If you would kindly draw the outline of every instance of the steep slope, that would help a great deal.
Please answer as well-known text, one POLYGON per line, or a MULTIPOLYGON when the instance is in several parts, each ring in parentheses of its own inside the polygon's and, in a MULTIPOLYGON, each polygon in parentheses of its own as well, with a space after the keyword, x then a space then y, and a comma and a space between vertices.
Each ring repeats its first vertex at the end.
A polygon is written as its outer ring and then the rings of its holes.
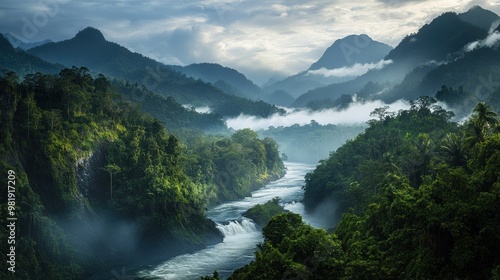
MULTIPOLYGON (((403 39, 401 43, 384 58, 393 62, 380 70, 374 69, 351 81, 335 84, 309 91, 298 98, 293 105, 298 107, 305 106, 312 100, 319 100, 328 99, 335 100, 343 94, 353 94, 359 92, 364 85, 370 81, 377 83, 389 83, 396 85, 403 81, 406 75, 414 69, 423 65, 435 64, 438 62, 450 61, 460 56, 464 48, 468 43, 483 39, 488 35, 487 31, 469 23, 462 21, 458 15, 454 13, 444 13, 435 19, 430 23, 425 25, 415 34, 409 35, 403 39)), ((398 98, 406 98, 405 92, 398 98)))
MULTIPOLYGON (((448 103, 458 115, 467 115, 475 104, 479 101, 498 103, 493 93, 498 84, 500 61, 500 52, 497 38, 500 31, 498 27, 487 35, 462 48, 458 55, 446 63, 437 63, 418 68, 409 74, 402 83, 386 93, 381 97, 389 101, 393 101, 403 96, 410 99, 423 95, 433 96, 440 90, 440 100, 448 103)), ((489 26, 498 19, 498 15, 477 6, 463 14, 459 14, 460 18, 468 18, 471 23, 473 18, 479 26, 482 21, 484 27, 489 26)))
POLYGON ((30 53, 51 62, 61 63, 69 67, 74 66, 84 66, 93 71, 117 78, 135 82, 165 96, 173 96, 179 103, 197 106, 210 106, 214 112, 224 116, 236 116, 242 113, 265 117, 280 110, 266 103, 247 100, 243 98, 227 94, 205 82, 187 77, 154 60, 132 52, 116 43, 108 42, 100 31, 94 28, 89 27, 79 32, 74 38, 65 41, 43 45, 29 50, 30 53))
POLYGON ((351 35, 337 40, 327 49, 319 60, 311 65, 308 70, 286 78, 282 80, 266 86, 264 89, 268 92, 273 92, 277 90, 281 90, 287 92, 296 98, 307 91, 334 83, 345 82, 354 78, 361 74, 341 75, 328 75, 329 70, 350 67, 356 64, 360 64, 377 63, 387 55, 392 49, 390 46, 373 40, 365 34, 359 35, 351 35))
POLYGON ((35 56, 29 54, 21 50, 14 48, 10 43, 4 36, 0 34, 0 72, 13 71, 17 73, 21 77, 27 74, 39 72, 50 73, 57 73, 64 67, 60 65, 49 63, 35 56))

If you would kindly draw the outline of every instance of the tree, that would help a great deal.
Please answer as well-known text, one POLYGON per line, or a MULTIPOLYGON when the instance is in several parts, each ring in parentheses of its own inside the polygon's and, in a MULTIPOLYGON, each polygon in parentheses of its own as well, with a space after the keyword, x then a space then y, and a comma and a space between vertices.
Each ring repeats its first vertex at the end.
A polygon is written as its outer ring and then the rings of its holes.
POLYGON ((389 112, 388 109, 391 107, 387 106, 385 106, 383 107, 377 108, 369 114, 373 117, 377 116, 380 121, 386 120, 384 119, 388 118, 395 116, 393 112, 389 112))
POLYGON ((486 130, 490 128, 492 128, 499 122, 496 113, 492 111, 491 106, 486 105, 484 102, 479 102, 473 110, 473 114, 472 119, 476 121, 478 126, 482 129, 483 134, 485 134, 486 130))
POLYGON ((121 170, 121 168, 115 164, 107 164, 106 166, 101 169, 109 173, 110 177, 110 197, 112 200, 113 186, 113 181, 112 183, 113 174, 119 173, 121 170))
POLYGON ((457 136, 457 134, 448 133, 445 137, 442 142, 441 149, 443 152, 445 161, 449 163, 452 166, 462 166, 466 165, 467 161, 467 157, 465 152, 465 148, 463 144, 463 140, 457 136))

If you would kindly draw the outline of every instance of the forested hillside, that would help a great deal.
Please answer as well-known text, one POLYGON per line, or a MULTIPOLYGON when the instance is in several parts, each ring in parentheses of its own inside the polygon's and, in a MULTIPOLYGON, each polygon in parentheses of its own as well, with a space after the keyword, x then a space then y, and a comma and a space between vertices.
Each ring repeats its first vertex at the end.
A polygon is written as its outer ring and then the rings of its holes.
MULTIPOLYGON (((1 121, 0 160, 2 178, 1 205, 2 216, 7 217, 7 178, 14 176, 15 186, 15 209, 11 215, 17 218, 15 251, 17 256, 15 279, 82 279, 103 268, 119 263, 170 256, 222 241, 222 236, 212 221, 206 218, 205 209, 209 203, 241 197, 270 180, 282 176, 284 171, 276 143, 270 139, 258 139, 257 134, 250 130, 238 131, 230 138, 212 136, 202 137, 194 135, 187 145, 169 133, 161 122, 141 112, 135 104, 124 99, 102 74, 93 79, 87 68, 62 69, 58 75, 35 74, 26 76, 21 82, 13 71, 0 78, 1 121)), ((0 271, 0 279, 11 279, 13 275, 7 269, 0 271)), ((9 229, 2 226, 1 235, 9 236, 9 229)), ((4 253, 8 251, 8 243, 3 241, 1 248, 4 253)))
POLYGON ((461 125, 449 121, 452 114, 435 105, 434 98, 420 97, 409 110, 392 113, 381 107, 373 112, 379 118, 371 121, 366 131, 340 148, 306 177, 305 201, 307 208, 313 208, 329 197, 341 206, 339 210, 344 213, 337 227, 330 233, 322 229, 315 229, 304 223, 299 215, 288 213, 273 217, 263 230, 265 242, 257 247, 256 260, 235 272, 229 279, 500 279, 500 139, 499 118, 485 103, 478 103, 469 120, 461 125))
POLYGON ((28 50, 29 53, 50 62, 63 64, 67 67, 85 67, 97 73, 102 73, 112 78, 120 79, 135 83, 165 97, 174 97, 178 103, 196 106, 209 106, 213 112, 222 116, 231 117, 237 116, 242 113, 249 115, 264 117, 283 111, 274 106, 261 101, 254 101, 226 93, 211 84, 200 79, 194 79, 174 70, 175 68, 164 64, 137 53, 132 52, 120 45, 106 40, 100 31, 91 27, 87 27, 79 32, 71 39, 59 42, 50 43, 28 50))

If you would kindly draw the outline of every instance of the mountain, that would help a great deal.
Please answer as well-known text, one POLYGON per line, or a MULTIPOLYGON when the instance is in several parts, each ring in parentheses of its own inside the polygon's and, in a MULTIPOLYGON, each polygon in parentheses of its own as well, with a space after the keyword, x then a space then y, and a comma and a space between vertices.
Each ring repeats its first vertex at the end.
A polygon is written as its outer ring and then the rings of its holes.
POLYGON ((266 86, 264 89, 269 92, 280 90, 287 92, 296 98, 307 91, 334 83, 344 82, 353 79, 361 74, 357 73, 346 75, 332 74, 327 70, 340 69, 354 66, 356 64, 373 64, 378 62, 384 58, 393 48, 378 41, 372 40, 368 35, 362 34, 360 35, 352 35, 337 40, 327 49, 319 60, 311 65, 308 70, 286 78, 282 80, 266 86))
POLYGON ((482 28, 482 29, 489 30, 496 21, 498 26, 500 18, 496 13, 486 10, 479 6, 474 6, 466 12, 458 15, 464 21, 472 24, 482 28))
POLYGON ((216 87, 225 92, 240 96, 241 97, 252 99, 258 99, 262 97, 262 89, 250 80, 243 74, 234 69, 214 63, 201 63, 197 64, 193 64, 186 66, 172 66, 173 69, 195 79, 199 79, 212 84, 216 87))
POLYGON ((21 50, 14 48, 8 40, 7 38, 0 34, 0 53, 3 55, 0 55, 0 72, 14 71, 18 76, 22 77, 27 74, 32 74, 37 72, 50 73, 54 74, 59 72, 64 66, 60 65, 49 63, 35 56, 29 54, 21 50))
MULTIPOLYGON (((294 102, 293 106, 302 107, 315 100, 335 100, 344 94, 353 94, 358 93, 369 81, 381 84, 388 83, 394 86, 402 82, 406 75, 417 67, 434 64, 435 65, 458 58, 462 53, 465 46, 469 43, 486 38, 488 34, 486 30, 460 19, 458 15, 454 13, 444 13, 428 24, 424 25, 417 33, 406 36, 384 59, 393 62, 380 69, 373 69, 353 80, 342 83, 333 84, 312 90, 302 95, 294 102)), ((400 98, 405 98, 405 92, 401 92, 400 98)))
POLYGON ((404 96, 409 99, 414 99, 421 95, 436 96, 438 100, 446 103, 455 113, 459 117, 466 117, 470 112, 475 104, 480 101, 486 102, 496 109, 500 109, 500 96, 497 89, 500 85, 500 72, 497 70, 500 65, 500 50, 497 48, 483 47, 466 53, 459 59, 454 60, 448 63, 442 64, 427 71, 422 75, 417 75, 415 71, 409 74, 401 84, 388 91, 386 95, 381 97, 390 102, 404 96))
MULTIPOLYGON (((496 38, 500 28, 498 26, 495 31, 488 33, 483 32, 479 33, 483 37, 465 46, 451 59, 445 62, 431 64, 417 68, 408 74, 402 83, 380 96, 390 102, 400 98, 403 96, 408 99, 414 99, 422 95, 435 96, 439 91, 438 99, 454 109, 455 113, 459 115, 467 115, 475 104, 479 101, 486 101, 492 105, 496 106, 500 105, 493 93, 498 84, 500 74, 497 69, 500 65, 500 52, 496 38)), ((462 19, 466 18, 469 23, 477 22, 475 26, 480 26, 482 21, 484 30, 488 30, 492 23, 500 18, 495 14, 477 6, 472 8, 468 12, 458 15, 462 19)))
POLYGON ((253 101, 225 93, 212 85, 200 80, 196 80, 174 70, 168 66, 137 53, 133 53, 124 47, 112 42, 107 41, 100 31, 92 27, 88 27, 78 33, 74 38, 60 42, 52 43, 30 49, 29 53, 51 62, 64 64, 69 67, 74 66, 84 66, 95 72, 119 79, 127 80, 145 87, 164 96, 173 96, 177 102, 194 106, 209 106, 213 112, 222 116, 236 116, 240 114, 254 115, 264 117, 280 111, 275 107, 260 101, 253 101))
POLYGON ((14 35, 10 33, 6 33, 2 35, 11 43, 14 48, 19 48, 24 50, 28 50, 28 49, 46 44, 52 42, 51 40, 45 40, 37 42, 33 42, 27 43, 20 40, 14 35))
POLYGON ((389 54, 386 58, 393 60, 395 65, 404 65, 408 66, 412 69, 420 64, 427 63, 431 61, 447 61, 453 58, 457 53, 461 52, 465 45, 471 42, 485 38, 488 34, 487 30, 482 29, 470 23, 463 21, 460 16, 454 13, 449 12, 443 14, 436 18, 430 23, 423 26, 416 34, 406 36, 398 46, 393 50, 389 54))
POLYGON ((372 40, 369 36, 365 34, 360 35, 351 35, 335 41, 324 53, 318 61, 312 64, 309 70, 317 70, 322 68, 333 69, 344 67, 351 66, 357 63, 361 64, 372 63, 376 62, 384 58, 393 48, 383 43, 372 40))

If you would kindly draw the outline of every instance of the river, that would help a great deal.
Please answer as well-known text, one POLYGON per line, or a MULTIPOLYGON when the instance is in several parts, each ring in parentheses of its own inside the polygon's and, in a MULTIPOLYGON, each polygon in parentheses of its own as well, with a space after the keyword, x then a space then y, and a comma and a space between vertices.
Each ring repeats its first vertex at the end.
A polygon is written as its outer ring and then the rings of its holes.
POLYGON ((220 276, 226 279, 234 270, 247 264, 254 258, 254 252, 257 244, 263 241, 262 233, 257 230, 252 220, 242 217, 242 213, 257 204, 262 204, 276 197, 280 197, 285 209, 302 215, 306 222, 316 227, 326 227, 322 220, 306 213, 302 203, 304 179, 305 174, 313 170, 314 166, 302 163, 286 162, 287 172, 283 178, 268 184, 263 188, 252 193, 252 195, 241 200, 221 204, 207 211, 207 216, 217 223, 217 227, 224 235, 223 242, 189 254, 184 254, 170 259, 161 264, 152 266, 138 272, 137 276, 143 279, 173 279, 177 280, 190 279, 200 280, 200 276, 213 274, 214 269, 218 271, 220 276))

